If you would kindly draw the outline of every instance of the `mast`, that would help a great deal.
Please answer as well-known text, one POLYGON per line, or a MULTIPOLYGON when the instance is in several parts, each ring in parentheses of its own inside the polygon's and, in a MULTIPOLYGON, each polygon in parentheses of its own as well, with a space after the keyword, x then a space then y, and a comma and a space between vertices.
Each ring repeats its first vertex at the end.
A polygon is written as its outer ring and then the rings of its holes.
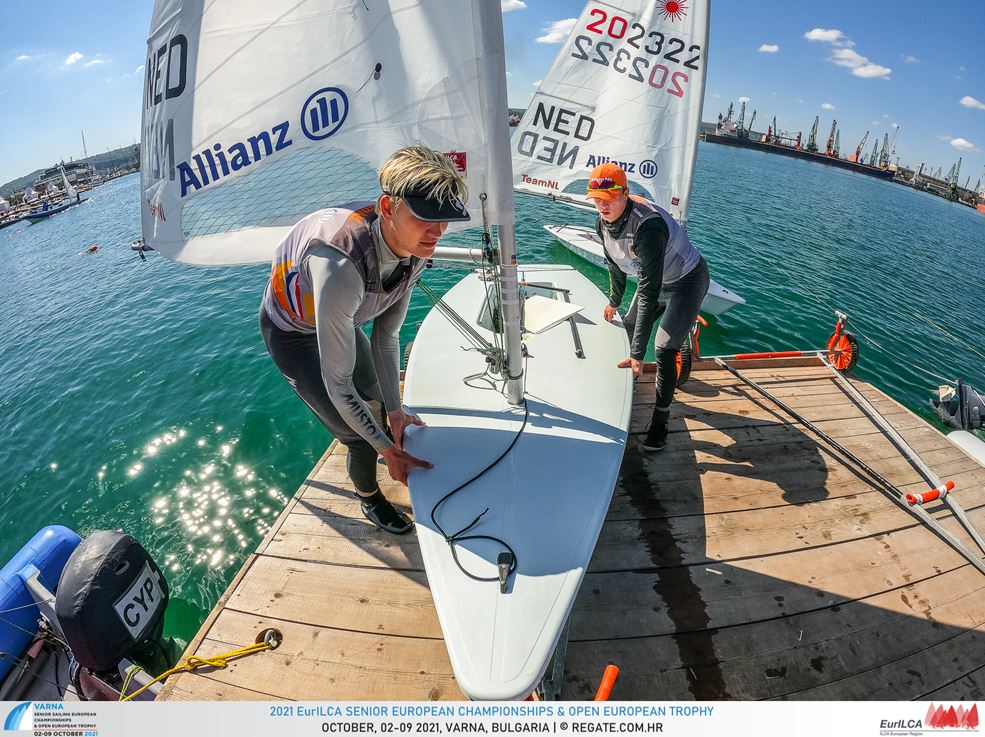
POLYGON ((520 313, 517 277, 515 234, 515 215, 513 193, 512 157, 508 127, 504 124, 503 113, 508 107, 505 77, 505 51, 501 8, 497 2, 478 2, 476 6, 476 39, 482 65, 480 96, 483 104, 482 114, 488 136, 487 143, 491 168, 488 174, 487 203, 492 210, 503 213, 502 222, 495 222, 499 244, 500 266, 499 270, 506 350, 506 396, 511 405, 523 405, 523 373, 521 355, 520 313))

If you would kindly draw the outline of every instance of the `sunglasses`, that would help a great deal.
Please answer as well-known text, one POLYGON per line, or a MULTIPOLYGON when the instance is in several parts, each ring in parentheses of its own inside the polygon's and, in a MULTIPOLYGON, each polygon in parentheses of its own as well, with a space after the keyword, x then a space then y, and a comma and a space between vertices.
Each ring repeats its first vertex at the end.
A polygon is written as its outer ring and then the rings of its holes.
POLYGON ((603 177, 601 178, 592 178, 589 180, 588 189, 592 190, 625 189, 622 185, 617 184, 612 177, 603 177))

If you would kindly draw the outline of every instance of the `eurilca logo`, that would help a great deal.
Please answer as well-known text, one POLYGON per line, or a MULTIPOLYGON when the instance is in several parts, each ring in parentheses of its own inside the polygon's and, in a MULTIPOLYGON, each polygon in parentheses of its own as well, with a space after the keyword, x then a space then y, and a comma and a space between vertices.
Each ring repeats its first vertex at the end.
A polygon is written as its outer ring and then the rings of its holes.
POLYGON ((979 719, 977 704, 973 704, 970 709, 965 710, 965 705, 959 704, 956 709, 953 705, 946 709, 941 705, 935 707, 932 702, 928 709, 925 721, 926 726, 934 729, 951 728, 974 729, 979 725, 979 719))
POLYGON ((32 702, 24 702, 14 707, 8 714, 4 722, 4 731, 21 731, 23 730, 32 731, 34 726, 34 711, 32 702))

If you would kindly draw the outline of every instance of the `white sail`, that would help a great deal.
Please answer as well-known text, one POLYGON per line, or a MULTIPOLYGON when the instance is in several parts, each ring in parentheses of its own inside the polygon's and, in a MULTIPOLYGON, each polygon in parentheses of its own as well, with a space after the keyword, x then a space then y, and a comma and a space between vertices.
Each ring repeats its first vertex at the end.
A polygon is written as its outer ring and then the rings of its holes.
POLYGON ((645 194, 683 223, 686 218, 704 93, 709 16, 709 0, 673 2, 666 0, 616 0, 588 3, 528 107, 512 139, 515 189, 536 194, 571 197, 575 204, 585 204, 586 178, 596 165, 610 160, 626 168, 632 191, 645 194))
MULTIPOLYGON (((460 167, 472 194, 487 192, 489 117, 481 104, 483 39, 477 30, 475 3, 396 0, 381 2, 311 0, 286 6, 264 0, 242 0, 234 4, 207 3, 202 0, 158 0, 151 23, 144 89, 141 159, 143 236, 147 245, 176 260, 207 265, 267 262, 281 236, 301 217, 321 207, 378 195, 377 166, 401 146, 422 143, 447 153, 460 167)), ((489 222, 512 222, 512 198, 491 196, 485 207, 489 222)), ((469 201, 474 224, 481 222, 480 198, 469 201)))
POLYGON ((64 168, 60 166, 59 169, 67 198, 75 200, 78 196, 76 191, 67 178, 64 168))

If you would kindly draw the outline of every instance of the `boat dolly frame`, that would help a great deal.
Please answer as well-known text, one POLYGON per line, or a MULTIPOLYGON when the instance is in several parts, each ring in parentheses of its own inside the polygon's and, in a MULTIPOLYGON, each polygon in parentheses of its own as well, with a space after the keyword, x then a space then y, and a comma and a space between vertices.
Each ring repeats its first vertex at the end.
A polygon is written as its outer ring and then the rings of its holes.
POLYGON ((825 349, 725 355, 704 357, 699 355, 697 336, 703 321, 696 322, 691 335, 692 350, 697 360, 711 360, 760 394, 803 425, 867 475, 877 488, 903 509, 927 525, 932 531, 981 572, 985 575, 985 559, 951 533, 923 505, 938 500, 949 510, 985 555, 985 539, 968 517, 966 512, 950 493, 955 486, 953 481, 944 482, 875 407, 851 382, 846 375, 856 365, 859 354, 857 341, 844 327, 848 317, 842 312, 836 312, 838 321, 825 349), (731 363, 758 358, 816 357, 831 373, 837 384, 884 434, 931 488, 926 492, 914 494, 905 492, 812 422, 744 374, 731 363))

